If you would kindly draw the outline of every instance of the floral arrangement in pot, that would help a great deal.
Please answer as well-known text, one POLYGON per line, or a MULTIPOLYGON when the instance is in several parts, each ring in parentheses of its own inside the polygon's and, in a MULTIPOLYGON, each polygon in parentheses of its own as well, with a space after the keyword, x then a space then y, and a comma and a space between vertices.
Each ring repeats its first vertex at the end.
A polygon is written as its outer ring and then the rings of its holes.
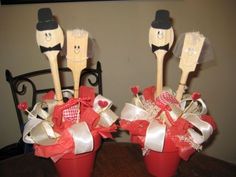
POLYGON ((49 60, 55 91, 50 91, 42 97, 42 100, 35 104, 33 109, 30 112, 27 108, 27 103, 19 103, 18 108, 28 113, 28 121, 24 127, 23 138, 24 142, 34 144, 34 154, 41 157, 51 158, 54 162, 61 177, 71 176, 69 177, 78 176, 89 177, 92 172, 95 155, 101 143, 101 138, 112 138, 111 133, 116 131, 117 126, 114 124, 118 117, 110 108, 113 102, 101 95, 96 95, 93 88, 85 86, 79 86, 80 74, 87 64, 88 32, 84 30, 77 29, 67 31, 66 37, 67 47, 67 67, 71 69, 73 76, 74 86, 74 90, 61 90, 57 60, 58 53, 62 50, 64 42, 64 37, 62 29, 52 16, 52 11, 48 8, 43 8, 38 10, 38 22, 36 28, 36 39, 42 53, 46 55, 49 60), (63 102, 63 98, 67 98, 67 102, 63 102))
POLYGON ((186 83, 189 73, 194 71, 199 60, 204 55, 202 52, 207 41, 205 37, 198 32, 194 32, 186 33, 180 37, 174 49, 175 53, 180 52, 180 62, 179 66, 182 70, 182 74, 179 86, 176 92, 169 88, 163 88, 163 62, 165 54, 170 50, 174 40, 174 34, 169 15, 169 11, 165 10, 157 10, 155 19, 152 23, 149 33, 149 43, 151 48, 157 59, 157 85, 146 88, 141 92, 138 86, 131 87, 131 90, 134 96, 131 103, 126 103, 121 113, 120 120, 120 127, 128 131, 131 137, 131 142, 139 144, 142 148, 145 163, 148 171, 153 175, 159 177, 169 177, 174 175, 181 159, 188 160, 193 153, 202 149, 202 145, 213 133, 216 128, 216 124, 211 116, 207 114, 207 107, 199 92, 195 92, 191 94, 184 94, 186 87, 186 83))

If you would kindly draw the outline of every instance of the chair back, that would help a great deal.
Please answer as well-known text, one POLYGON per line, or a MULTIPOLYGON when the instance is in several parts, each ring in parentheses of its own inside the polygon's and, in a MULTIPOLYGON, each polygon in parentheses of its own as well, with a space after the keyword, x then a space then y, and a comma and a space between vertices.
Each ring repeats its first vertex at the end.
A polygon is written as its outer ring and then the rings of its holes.
MULTIPOLYGON (((15 76, 13 76, 11 72, 7 69, 5 72, 6 79, 10 85, 11 90, 14 102, 16 112, 21 133, 23 134, 24 126, 25 123, 24 118, 25 117, 23 113, 17 107, 20 102, 26 100, 21 100, 25 97, 27 97, 27 102, 29 105, 29 109, 32 109, 33 107, 36 103, 39 98, 39 96, 52 90, 54 90, 53 86, 49 87, 48 85, 43 86, 39 86, 37 83, 37 77, 40 81, 41 78, 41 84, 44 83, 48 83, 43 81, 45 80, 43 79, 48 79, 51 73, 51 69, 43 69, 45 70, 40 70, 27 73, 15 76)), ((102 85, 102 74, 101 63, 98 61, 95 69, 89 68, 85 68, 82 72, 80 78, 80 85, 86 85, 90 86, 95 87, 97 93, 102 95, 103 94, 102 85)), ((71 72, 70 69, 66 68, 59 68, 60 77, 61 81, 62 89, 73 89, 73 86, 70 82, 70 84, 63 82, 63 77, 64 79, 65 74, 71 72)))

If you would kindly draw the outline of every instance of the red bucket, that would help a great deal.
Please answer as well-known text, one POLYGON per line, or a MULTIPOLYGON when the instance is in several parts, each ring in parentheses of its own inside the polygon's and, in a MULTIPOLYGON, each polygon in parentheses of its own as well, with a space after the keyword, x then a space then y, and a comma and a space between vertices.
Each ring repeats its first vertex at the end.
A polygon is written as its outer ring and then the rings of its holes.
POLYGON ((156 177, 170 177, 175 175, 180 161, 180 156, 179 158, 178 150, 174 145, 172 141, 168 139, 165 139, 164 149, 163 152, 159 152, 150 150, 145 156, 144 159, 145 164, 148 171, 148 172, 156 177))
POLYGON ((94 161, 96 155, 96 151, 97 151, 101 144, 101 138, 99 135, 95 135, 94 138, 94 150, 90 152, 76 155, 72 153, 64 155, 62 158, 55 163, 56 168, 60 177, 89 177, 91 176, 93 171, 94 161))

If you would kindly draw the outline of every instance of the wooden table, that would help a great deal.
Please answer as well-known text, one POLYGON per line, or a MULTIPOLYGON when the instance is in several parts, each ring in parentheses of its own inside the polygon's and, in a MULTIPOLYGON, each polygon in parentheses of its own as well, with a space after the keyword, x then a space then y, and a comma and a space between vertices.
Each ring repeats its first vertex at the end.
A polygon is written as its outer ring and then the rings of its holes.
MULTIPOLYGON (((152 177, 146 170, 143 160, 142 154, 140 149, 138 145, 127 143, 123 143, 105 142, 98 151, 94 169, 92 177, 152 177)), ((56 170, 51 160, 42 158, 36 157, 32 154, 26 154, 11 158, 6 160, 0 161, 0 177, 57 177, 56 170)), ((231 164, 199 153, 194 154, 187 163, 182 161, 177 171, 176 177, 236 177, 236 165, 231 164)))
MULTIPOLYGON (((141 150, 138 145, 126 143, 115 143, 109 142, 111 143, 104 143, 102 147, 99 151, 97 155, 93 177, 152 177, 146 170, 143 160, 141 150)), ((195 153, 188 162, 182 161, 181 162, 175 177, 236 177, 236 165, 232 164, 204 155, 200 153, 195 153)))

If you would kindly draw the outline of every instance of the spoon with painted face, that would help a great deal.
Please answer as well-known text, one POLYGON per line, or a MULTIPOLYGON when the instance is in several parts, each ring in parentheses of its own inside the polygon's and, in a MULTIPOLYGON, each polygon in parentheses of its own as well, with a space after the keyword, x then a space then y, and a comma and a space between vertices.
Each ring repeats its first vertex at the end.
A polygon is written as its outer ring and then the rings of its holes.
POLYGON ((49 61, 55 90, 56 99, 59 105, 63 103, 63 99, 61 89, 58 67, 57 58, 58 53, 60 52, 63 46, 64 42, 64 37, 63 32, 61 28, 58 24, 53 17, 51 10, 51 9, 47 8, 43 8, 38 10, 38 22, 36 28, 36 37, 37 43, 40 48, 41 52, 46 55, 49 61))
POLYGON ((173 29, 171 25, 171 21, 169 15, 169 11, 165 10, 158 10, 156 13, 155 19, 152 23, 149 32, 149 44, 152 49, 152 51, 155 55, 157 60, 157 73, 156 90, 155 97, 159 96, 162 91, 163 85, 163 62, 165 55, 171 47, 173 43, 174 39, 174 34, 173 29))

